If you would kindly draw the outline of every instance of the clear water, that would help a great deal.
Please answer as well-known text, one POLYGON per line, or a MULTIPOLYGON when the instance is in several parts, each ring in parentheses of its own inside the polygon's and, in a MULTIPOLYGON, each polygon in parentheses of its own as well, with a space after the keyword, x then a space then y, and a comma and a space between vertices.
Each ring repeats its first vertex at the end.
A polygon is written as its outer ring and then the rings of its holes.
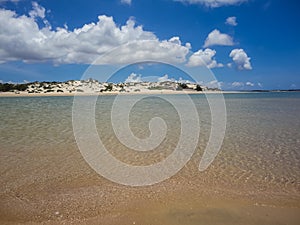
MULTIPOLYGON (((232 188, 238 190, 262 190, 272 193, 287 193, 298 196, 300 192, 300 117, 300 93, 243 93, 241 94, 225 94, 225 98, 227 110, 227 126, 225 138, 221 151, 209 169, 202 173, 197 170, 200 158, 206 145, 210 130, 210 112, 204 95, 191 95, 199 114, 201 130, 197 151, 186 167, 177 175, 178 179, 190 180, 213 187, 232 188)), ((93 173, 81 157, 74 138, 72 127, 72 111, 73 97, 1 97, 0 102, 0 146, 1 194, 15 191, 29 186, 37 182, 43 183, 58 180, 70 180, 93 173)), ((132 130, 137 137, 145 137, 149 136, 148 123, 153 116, 159 116, 164 119, 169 128, 167 136, 161 145, 156 150, 145 153, 134 152, 122 145, 114 135, 110 121, 110 109, 114 96, 101 96, 98 101, 95 114, 96 122, 99 135, 113 155, 123 161, 135 165, 157 162, 169 155, 177 143, 180 132, 180 124, 177 112, 170 104, 158 98, 150 97, 137 104, 130 116, 130 122, 132 130)), ((173 98, 182 98, 179 94, 173 98)), ((123 98, 131 98, 130 94, 123 98)), ((105 179, 100 177, 96 179, 105 179)))

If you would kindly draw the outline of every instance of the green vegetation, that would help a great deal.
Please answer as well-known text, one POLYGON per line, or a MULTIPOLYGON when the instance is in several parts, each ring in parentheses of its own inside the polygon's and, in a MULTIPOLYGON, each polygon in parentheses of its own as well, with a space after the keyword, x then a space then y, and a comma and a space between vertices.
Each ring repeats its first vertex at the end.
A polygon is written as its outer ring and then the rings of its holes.
POLYGON ((3 92, 16 91, 14 90, 19 91, 25 91, 27 89, 27 85, 29 84, 20 84, 4 83, 0 83, 0 92, 3 92))
POLYGON ((200 85, 198 83, 195 90, 198 91, 203 91, 200 85))
POLYGON ((156 87, 150 87, 147 89, 152 90, 163 90, 163 87, 159 86, 154 86, 156 87))
POLYGON ((183 83, 180 83, 177 85, 183 89, 187 89, 188 88, 187 84, 183 83))
MULTIPOLYGON (((39 82, 35 81, 35 82, 26 83, 22 84, 6 83, 0 83, 0 92, 5 92, 22 91, 26 91, 26 89, 30 88, 34 89, 35 88, 43 88, 49 90, 50 90, 54 87, 51 87, 60 83, 55 81, 51 82, 39 82)), ((42 91, 42 89, 38 89, 38 91, 42 91)))
POLYGON ((112 91, 113 87, 113 84, 110 83, 106 86, 104 87, 107 88, 103 91, 112 91))
MULTIPOLYGON (((172 90, 176 89, 177 91, 181 91, 185 89, 189 90, 198 91, 203 91, 203 88, 198 84, 193 83, 193 84, 180 83, 168 81, 169 82, 156 82, 142 83, 137 86, 136 83, 120 83, 116 84, 110 83, 96 83, 99 81, 91 79, 85 80, 87 81, 82 80, 79 82, 74 80, 70 80, 66 82, 61 82, 51 81, 53 82, 45 81, 40 82, 36 81, 27 83, 20 84, 8 83, 0 83, 0 92, 15 92, 16 94, 25 91, 29 93, 36 93, 59 92, 71 92, 69 93, 78 92, 84 92, 85 86, 89 91, 110 92, 114 90, 119 90, 119 92, 132 92, 130 91, 138 92, 143 90, 138 87, 148 88, 150 90, 172 90)), ((205 91, 208 87, 204 87, 205 91)), ((214 90, 213 88, 208 90, 214 90)))

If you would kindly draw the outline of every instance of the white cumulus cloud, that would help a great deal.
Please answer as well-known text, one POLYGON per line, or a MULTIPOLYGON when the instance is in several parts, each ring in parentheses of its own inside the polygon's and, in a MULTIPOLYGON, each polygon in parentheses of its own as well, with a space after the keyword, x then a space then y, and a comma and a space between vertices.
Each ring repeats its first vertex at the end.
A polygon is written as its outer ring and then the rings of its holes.
POLYGON ((121 3, 131 5, 132 0, 121 0, 121 3))
MULTIPOLYGON (((255 87, 256 85, 255 83, 249 81, 245 82, 235 81, 231 83, 228 83, 228 87, 229 89, 232 88, 238 88, 242 90, 248 90, 252 88, 250 87, 255 87)), ((259 86, 260 88, 260 86, 258 83, 257 86, 259 86)))
POLYGON ((168 74, 166 74, 163 76, 158 78, 158 82, 172 81, 171 80, 170 78, 169 80, 168 74))
POLYGON ((252 88, 255 84, 251 82, 247 81, 249 82, 246 82, 246 86, 251 86, 252 88))
POLYGON ((221 89, 224 83, 216 80, 211 80, 213 81, 210 81, 203 84, 209 88, 217 88, 221 89))
POLYGON ((35 18, 39 17, 40 18, 44 19, 45 17, 45 8, 41 6, 36 2, 32 2, 33 9, 29 12, 30 17, 35 18))
POLYGON ((42 62, 49 61, 58 64, 64 64, 77 63, 90 64, 101 55, 104 59, 97 61, 100 63, 114 64, 135 62, 142 59, 161 60, 166 61, 171 63, 184 62, 191 46, 188 42, 184 46, 178 37, 174 37, 167 40, 160 40, 154 33, 144 30, 142 26, 137 26, 133 19, 129 19, 124 25, 120 26, 116 25, 113 18, 104 15, 98 16, 98 21, 89 23, 70 31, 67 26, 54 29, 47 22, 44 8, 33 2, 33 9, 29 16, 23 15, 18 15, 13 11, 4 9, 0 9, 0 62, 16 61, 31 62, 42 62), (112 56, 106 53, 119 46, 118 53, 112 56), (45 26, 40 28, 36 21, 39 17, 44 21, 45 26))
POLYGON ((196 4, 203 5, 207 7, 215 8, 223 6, 235 5, 239 5, 240 4, 249 1, 247 0, 175 0, 173 1, 178 1, 183 3, 192 4, 196 4))
POLYGON ((261 87, 261 85, 260 83, 256 83, 249 81, 243 81, 245 82, 239 81, 233 81, 235 82, 230 82, 222 83, 222 86, 224 90, 250 90, 254 89, 258 87, 261 87))
POLYGON ((216 51, 208 48, 204 50, 200 50, 196 52, 191 55, 187 64, 187 66, 193 67, 196 66, 207 66, 208 68, 223 67, 223 64, 217 62, 214 58, 216 51))
POLYGON ((236 21, 236 17, 232 16, 234 17, 228 17, 226 20, 225 24, 233 26, 237 26, 238 24, 236 21))
POLYGON ((137 83, 142 82, 142 76, 140 74, 132 73, 126 78, 125 83, 137 83))
POLYGON ((251 58, 249 57, 243 49, 233 49, 230 53, 230 55, 229 55, 232 59, 233 61, 236 65, 238 70, 251 70, 252 68, 250 61, 251 58))
POLYGON ((204 46, 204 48, 215 45, 227 46, 231 46, 235 44, 234 43, 232 37, 226 34, 220 32, 220 31, 216 29, 209 33, 209 34, 205 41, 203 48, 204 46))
POLYGON ((242 82, 238 82, 236 81, 231 84, 233 87, 243 87, 244 85, 244 83, 242 82))

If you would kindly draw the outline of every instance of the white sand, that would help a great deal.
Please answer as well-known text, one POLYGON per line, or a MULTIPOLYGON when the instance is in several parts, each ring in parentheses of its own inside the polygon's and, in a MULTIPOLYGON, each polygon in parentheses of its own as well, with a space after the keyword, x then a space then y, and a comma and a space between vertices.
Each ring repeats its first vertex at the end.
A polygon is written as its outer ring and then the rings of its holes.
POLYGON ((118 92, 118 91, 91 93, 93 92, 75 92, 71 93, 65 92, 56 92, 40 93, 36 93, 20 92, 17 94, 14 92, 0 92, 0 97, 21 97, 40 96, 79 96, 100 95, 127 95, 140 94, 144 95, 153 94, 155 95, 160 94, 230 94, 251 93, 256 93, 254 92, 249 92, 229 91, 208 91, 200 92, 192 90, 184 91, 161 90, 160 90, 146 90, 148 91, 130 92, 118 92))

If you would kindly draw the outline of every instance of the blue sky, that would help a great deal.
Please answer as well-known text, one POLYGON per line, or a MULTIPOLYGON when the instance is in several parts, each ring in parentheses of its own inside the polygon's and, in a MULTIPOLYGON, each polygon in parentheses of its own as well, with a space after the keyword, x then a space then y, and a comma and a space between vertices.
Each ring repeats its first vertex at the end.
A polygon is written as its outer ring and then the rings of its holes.
MULTIPOLYGON (((112 50, 117 48, 118 53, 110 57, 103 63, 112 64, 122 64, 126 65, 148 59, 172 63, 182 63, 189 67, 197 68, 203 66, 208 66, 223 89, 279 89, 300 88, 300 72, 299 68, 300 56, 300 23, 300 5, 299 1, 263 0, 150 0, 140 1, 136 0, 78 1, 61 0, 53 1, 0 0, 0 81, 5 82, 43 81, 79 79, 94 60, 112 50), (128 44, 132 44, 119 48, 118 46, 128 44)), ((170 77, 179 78, 171 71, 160 71, 156 69, 153 75, 163 77, 166 73, 170 77)), ((120 74, 120 82, 130 75, 129 67, 120 74)))

